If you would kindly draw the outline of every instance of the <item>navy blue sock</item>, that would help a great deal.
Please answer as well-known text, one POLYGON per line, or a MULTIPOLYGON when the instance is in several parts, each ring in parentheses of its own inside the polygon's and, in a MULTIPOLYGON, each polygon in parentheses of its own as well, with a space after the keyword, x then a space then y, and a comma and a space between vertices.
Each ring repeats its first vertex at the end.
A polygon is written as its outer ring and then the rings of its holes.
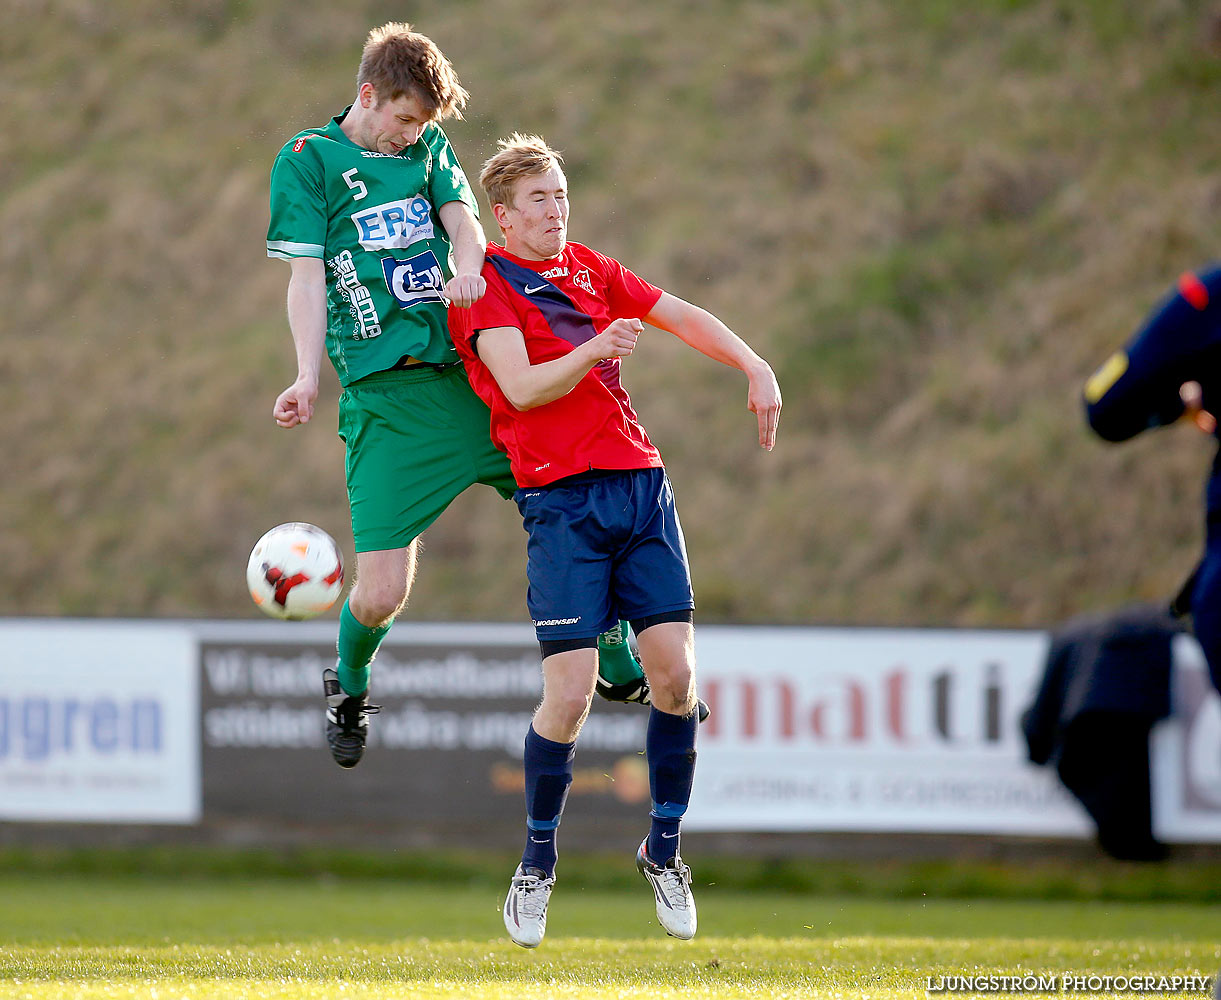
POLYGON ((646 736, 646 754, 649 770, 652 801, 651 822, 647 850, 651 860, 663 865, 678 854, 680 823, 689 803, 696 760, 695 742, 698 725, 697 711, 682 717, 662 712, 654 707, 650 713, 646 736))
POLYGON ((572 779, 576 743, 558 743, 539 736, 531 725, 525 738, 524 767, 528 836, 522 859, 522 866, 539 868, 553 876, 557 858, 556 833, 572 779))

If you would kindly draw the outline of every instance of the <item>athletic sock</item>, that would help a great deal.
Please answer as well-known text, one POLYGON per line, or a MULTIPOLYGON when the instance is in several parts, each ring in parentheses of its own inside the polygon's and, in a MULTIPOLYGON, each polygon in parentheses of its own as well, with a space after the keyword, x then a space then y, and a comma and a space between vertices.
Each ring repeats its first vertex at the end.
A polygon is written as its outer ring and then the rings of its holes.
POLYGON ((527 820, 527 838, 521 866, 541 869, 549 876, 554 874, 557 858, 556 834, 572 778, 576 744, 555 742, 539 736, 531 724, 525 739, 524 765, 527 820))
POLYGON ((651 822, 647 849, 649 857, 658 864, 664 865, 678 854, 680 823, 689 803, 697 753, 695 749, 698 715, 695 710, 685 717, 669 714, 652 707, 646 734, 646 755, 649 771, 652 801, 651 822))
POLYGON ((631 651, 628 639, 629 635, 629 623, 621 620, 616 626, 599 636, 597 641, 598 655, 598 673, 604 681, 612 685, 619 685, 633 681, 643 677, 643 671, 631 651))
POLYGON ((337 672, 341 688, 348 696, 359 696, 368 689, 370 673, 369 665, 374 657, 381 642, 394 621, 372 629, 358 621, 350 610, 349 604, 346 599, 341 610, 337 646, 338 659, 337 672))

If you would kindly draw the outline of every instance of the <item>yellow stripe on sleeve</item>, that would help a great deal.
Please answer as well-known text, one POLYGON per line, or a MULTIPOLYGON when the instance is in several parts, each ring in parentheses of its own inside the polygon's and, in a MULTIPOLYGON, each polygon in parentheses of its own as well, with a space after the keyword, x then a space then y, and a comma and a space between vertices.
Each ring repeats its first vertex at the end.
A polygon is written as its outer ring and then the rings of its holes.
POLYGON ((1107 359, 1103 364, 1086 382, 1084 393, 1086 401, 1091 404, 1096 403, 1118 380, 1127 371, 1129 362, 1127 355, 1122 352, 1117 352, 1107 359))

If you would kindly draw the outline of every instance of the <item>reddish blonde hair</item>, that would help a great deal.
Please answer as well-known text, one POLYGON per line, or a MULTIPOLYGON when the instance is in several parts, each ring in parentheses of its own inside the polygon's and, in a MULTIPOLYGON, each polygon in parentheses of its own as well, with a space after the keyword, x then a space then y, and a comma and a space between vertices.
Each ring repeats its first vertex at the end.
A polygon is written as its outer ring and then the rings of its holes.
POLYGON ((449 117, 462 118, 462 111, 469 98, 450 62, 431 39, 417 32, 407 22, 389 22, 370 31, 363 50, 357 77, 358 88, 365 83, 372 84, 379 104, 386 100, 395 100, 406 94, 415 94, 432 113, 435 120, 443 120, 449 117))
POLYGON ((550 148, 542 137, 514 132, 510 137, 498 141, 499 151, 484 163, 480 175, 480 184, 492 205, 501 204, 512 205, 514 187, 521 178, 546 173, 552 166, 562 166, 563 159, 560 153, 550 148))

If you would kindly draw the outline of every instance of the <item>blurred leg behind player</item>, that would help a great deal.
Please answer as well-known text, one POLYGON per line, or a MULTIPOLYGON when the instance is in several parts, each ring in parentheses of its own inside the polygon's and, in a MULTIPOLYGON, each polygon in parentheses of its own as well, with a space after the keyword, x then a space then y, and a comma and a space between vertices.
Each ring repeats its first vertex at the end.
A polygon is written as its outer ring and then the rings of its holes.
MULTIPOLYGON (((617 625, 598 637, 598 664, 597 693, 607 701, 650 705, 651 701, 649 684, 637 656, 632 649, 630 641, 630 622, 620 621, 617 625)), ((697 700, 699 722, 704 722, 710 713, 705 701, 697 700)))

